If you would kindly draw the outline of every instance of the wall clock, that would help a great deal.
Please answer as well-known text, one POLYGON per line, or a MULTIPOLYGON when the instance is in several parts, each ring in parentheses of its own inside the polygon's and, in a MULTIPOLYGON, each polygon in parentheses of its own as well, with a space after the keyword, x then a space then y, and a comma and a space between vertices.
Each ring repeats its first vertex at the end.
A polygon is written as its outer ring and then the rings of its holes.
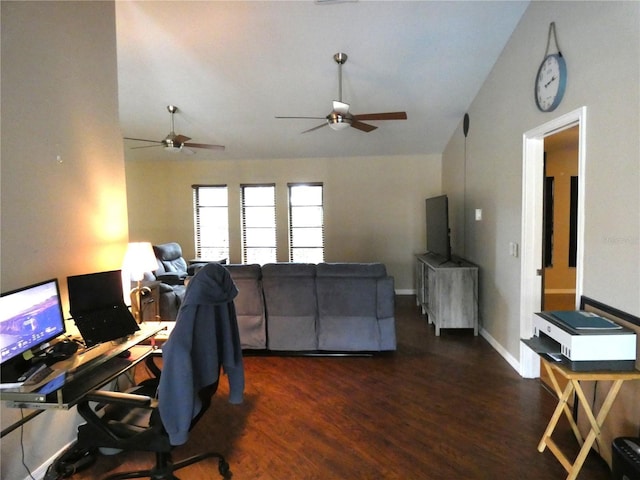
POLYGON ((538 70, 535 86, 535 98, 538 109, 544 112, 549 112, 555 110, 563 98, 566 86, 567 74, 566 63, 561 53, 547 55, 538 70))
POLYGON ((565 60, 558 46, 555 29, 555 23, 551 22, 549 29, 548 40, 544 58, 537 72, 535 83, 534 96, 538 109, 544 112, 550 112, 556 109, 562 100, 564 95, 567 81, 567 69, 565 60), (552 33, 558 53, 548 54, 552 33))

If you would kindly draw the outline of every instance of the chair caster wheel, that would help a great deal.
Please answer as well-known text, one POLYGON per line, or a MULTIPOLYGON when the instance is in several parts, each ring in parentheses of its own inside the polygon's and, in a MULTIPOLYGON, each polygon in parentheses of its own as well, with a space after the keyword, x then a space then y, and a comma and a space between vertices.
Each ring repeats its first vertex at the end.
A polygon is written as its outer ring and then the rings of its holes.
POLYGON ((232 472, 231 474, 229 463, 222 459, 219 462, 219 472, 221 476, 225 479, 230 479, 232 476, 232 472))

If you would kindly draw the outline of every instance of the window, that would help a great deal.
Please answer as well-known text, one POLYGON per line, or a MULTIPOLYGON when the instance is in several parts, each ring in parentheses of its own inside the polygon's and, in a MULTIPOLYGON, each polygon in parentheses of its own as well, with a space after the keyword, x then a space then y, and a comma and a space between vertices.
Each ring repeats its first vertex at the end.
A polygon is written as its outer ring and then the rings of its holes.
POLYGON ((207 260, 229 259, 228 201, 227 186, 215 186, 193 185, 194 216, 195 234, 195 247, 196 257, 207 260))
POLYGON ((289 184, 289 254, 291 262, 318 263, 324 261, 324 238, 323 215, 323 184, 289 184))
POLYGON ((272 262, 276 262, 276 226, 275 203, 275 185, 242 185, 241 189, 242 215, 242 263, 256 263, 261 265, 272 262))

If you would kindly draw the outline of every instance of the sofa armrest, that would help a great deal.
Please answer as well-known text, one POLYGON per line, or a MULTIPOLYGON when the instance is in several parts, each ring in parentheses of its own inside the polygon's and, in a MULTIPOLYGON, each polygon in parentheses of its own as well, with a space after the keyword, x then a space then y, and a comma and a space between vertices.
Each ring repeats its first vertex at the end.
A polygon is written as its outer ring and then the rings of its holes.
POLYGON ((189 276, 193 276, 202 268, 207 265, 207 262, 197 262, 195 263, 191 263, 187 268, 187 275, 189 276))
POLYGON ((186 273, 184 274, 169 272, 158 275, 156 278, 160 281, 169 285, 179 285, 183 284, 186 277, 186 273))
POLYGON ((174 289, 172 285, 168 284, 169 283, 160 282, 158 286, 159 292, 162 296, 162 294, 170 293, 174 293, 174 289))
POLYGON ((395 298, 394 281, 394 277, 389 276, 378 279, 377 284, 377 319, 394 317, 394 304, 395 298))

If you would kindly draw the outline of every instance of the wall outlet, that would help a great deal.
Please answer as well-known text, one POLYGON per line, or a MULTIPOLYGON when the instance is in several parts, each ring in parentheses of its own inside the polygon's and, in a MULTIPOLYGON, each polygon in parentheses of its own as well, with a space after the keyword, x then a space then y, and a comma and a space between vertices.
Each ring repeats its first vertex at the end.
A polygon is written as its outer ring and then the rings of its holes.
POLYGON ((481 221, 482 219, 482 209, 477 208, 476 210, 475 208, 475 220, 477 221, 481 221))

